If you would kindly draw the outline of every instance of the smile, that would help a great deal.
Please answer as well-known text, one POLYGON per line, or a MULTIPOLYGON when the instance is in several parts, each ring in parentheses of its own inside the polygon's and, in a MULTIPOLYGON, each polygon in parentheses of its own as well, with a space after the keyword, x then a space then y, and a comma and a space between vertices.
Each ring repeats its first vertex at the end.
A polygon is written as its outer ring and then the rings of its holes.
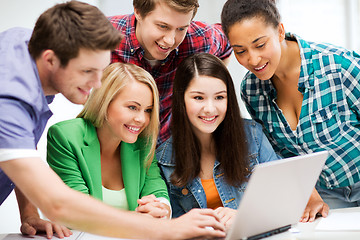
POLYGON ((125 125, 126 128, 131 132, 136 134, 139 133, 140 129, 140 127, 136 127, 130 126, 125 125))
POLYGON ((159 48, 163 49, 161 50, 166 50, 166 51, 170 49, 170 47, 167 47, 163 46, 156 42, 157 46, 159 46, 159 48))
POLYGON ((199 116, 200 119, 204 121, 209 123, 213 123, 217 117, 218 116, 207 117, 203 117, 199 116))
POLYGON ((262 66, 257 68, 253 68, 257 71, 260 71, 265 68, 268 64, 269 63, 267 63, 262 66))

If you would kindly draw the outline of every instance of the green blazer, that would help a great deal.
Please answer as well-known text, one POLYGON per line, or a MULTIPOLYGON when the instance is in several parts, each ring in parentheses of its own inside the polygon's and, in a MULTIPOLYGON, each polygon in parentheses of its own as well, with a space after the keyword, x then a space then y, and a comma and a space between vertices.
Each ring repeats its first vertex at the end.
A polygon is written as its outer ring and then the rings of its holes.
MULTIPOLYGON (((47 136, 47 160, 49 165, 69 187, 84 193, 88 194, 102 201, 102 185, 101 170, 100 147, 95 127, 89 122, 81 118, 78 118, 58 123, 50 127, 47 136)), ((123 178, 129 209, 133 211, 138 206, 137 199, 147 195, 153 194, 157 197, 164 197, 169 200, 166 184, 161 177, 155 156, 149 168, 146 168, 145 159, 149 151, 145 143, 146 139, 139 138, 136 142, 132 144, 121 142, 121 148, 120 152, 123 178)))

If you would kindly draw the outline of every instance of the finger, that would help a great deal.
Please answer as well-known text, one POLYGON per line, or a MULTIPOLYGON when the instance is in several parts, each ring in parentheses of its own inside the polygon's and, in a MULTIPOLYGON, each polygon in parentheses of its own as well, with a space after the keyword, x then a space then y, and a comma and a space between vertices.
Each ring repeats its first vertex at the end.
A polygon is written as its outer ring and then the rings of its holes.
POLYGON ((63 232, 65 237, 69 237, 73 234, 71 230, 64 226, 61 226, 63 232))
POLYGON ((308 222, 313 222, 315 220, 316 216, 316 214, 319 212, 317 211, 310 211, 309 216, 308 222))
POLYGON ((36 229, 28 224, 29 223, 23 223, 21 226, 20 230, 22 234, 27 235, 35 235, 36 233, 36 229))
POLYGON ((138 210, 136 211, 143 213, 147 213, 153 216, 154 217, 162 217, 167 215, 168 214, 168 210, 162 207, 156 207, 149 205, 143 205, 145 206, 141 206, 135 209, 138 210))
POLYGON ((46 229, 44 229, 46 233, 47 238, 50 239, 53 237, 53 230, 52 226, 50 222, 46 222, 48 223, 45 223, 44 228, 46 229))
POLYGON ((63 230, 60 225, 56 224, 53 224, 54 231, 58 236, 58 237, 62 239, 63 237, 64 239, 64 235, 63 230))
POLYGON ((305 209, 305 210, 301 219, 300 218, 300 222, 307 222, 309 218, 309 209, 305 209))
POLYGON ((321 213, 322 217, 327 217, 329 212, 329 208, 328 204, 324 203, 323 209, 322 209, 321 213))
POLYGON ((210 216, 214 218, 219 222, 221 221, 221 217, 220 219, 219 214, 217 214, 214 210, 206 208, 204 209, 194 209, 192 210, 199 211, 200 214, 204 216, 210 216))
POLYGON ((226 235, 224 231, 213 229, 205 229, 205 232, 201 235, 203 235, 207 238, 205 239, 212 238, 224 238, 226 235))

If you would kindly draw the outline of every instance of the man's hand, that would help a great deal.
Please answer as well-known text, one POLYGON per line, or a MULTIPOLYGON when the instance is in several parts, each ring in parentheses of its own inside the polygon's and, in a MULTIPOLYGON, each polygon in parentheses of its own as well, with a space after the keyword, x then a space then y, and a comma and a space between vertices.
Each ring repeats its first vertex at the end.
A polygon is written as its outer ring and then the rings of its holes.
POLYGON ((58 238, 70 237, 68 236, 72 235, 72 233, 69 229, 64 226, 44 220, 37 216, 30 216, 28 217, 22 221, 22 224, 20 230, 22 234, 27 235, 34 235, 41 232, 45 232, 48 239, 50 239, 53 237, 53 233, 56 233, 58 238))
POLYGON ((69 229, 64 226, 45 220, 41 219, 39 215, 36 207, 30 202, 28 200, 18 188, 15 188, 15 191, 18 203, 20 213, 21 221, 21 226, 20 230, 22 234, 27 235, 34 235, 40 232, 45 232, 48 239, 51 239, 54 233, 55 232, 59 238, 69 237, 73 233, 69 229))

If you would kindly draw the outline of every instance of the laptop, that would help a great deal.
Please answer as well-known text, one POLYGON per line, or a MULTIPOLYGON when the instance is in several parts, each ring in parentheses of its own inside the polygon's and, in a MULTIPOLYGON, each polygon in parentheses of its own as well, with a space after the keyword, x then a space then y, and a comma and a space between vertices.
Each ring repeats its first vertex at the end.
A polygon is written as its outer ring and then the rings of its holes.
POLYGON ((241 239, 247 239, 252 240, 270 236, 274 234, 286 231, 291 228, 291 224, 296 224, 300 219, 323 167, 326 161, 328 155, 327 151, 314 153, 288 158, 256 165, 250 178, 246 189, 237 211, 233 224, 226 236, 226 240, 241 239))

